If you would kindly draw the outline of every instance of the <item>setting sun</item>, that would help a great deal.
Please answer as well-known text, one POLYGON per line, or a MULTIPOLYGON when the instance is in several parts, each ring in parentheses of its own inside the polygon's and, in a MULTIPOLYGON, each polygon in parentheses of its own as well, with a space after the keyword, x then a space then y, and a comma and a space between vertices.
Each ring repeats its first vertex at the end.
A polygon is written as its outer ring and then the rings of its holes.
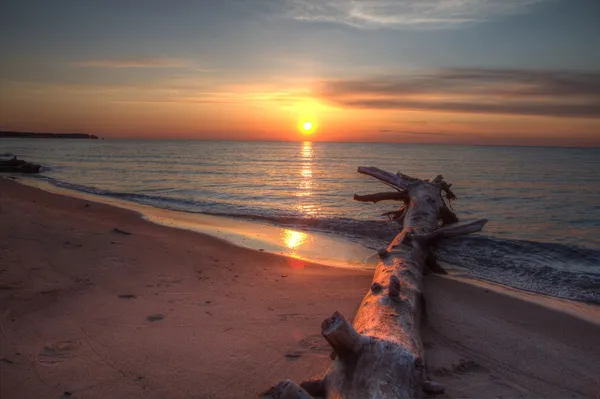
POLYGON ((307 120, 301 120, 298 125, 299 129, 300 130, 302 134, 307 135, 314 133, 316 129, 316 125, 313 121, 307 120))

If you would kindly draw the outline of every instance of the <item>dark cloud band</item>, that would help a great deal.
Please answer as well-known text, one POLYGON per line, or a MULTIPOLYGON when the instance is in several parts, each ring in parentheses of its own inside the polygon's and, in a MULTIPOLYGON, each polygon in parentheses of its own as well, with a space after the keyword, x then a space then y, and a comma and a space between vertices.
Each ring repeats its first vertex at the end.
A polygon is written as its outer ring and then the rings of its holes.
POLYGON ((386 76, 352 80, 326 80, 322 82, 318 95, 321 99, 343 107, 378 109, 407 109, 478 113, 501 114, 534 115, 564 117, 600 118, 600 73, 590 72, 518 70, 501 69, 448 69, 436 74, 420 75, 386 76))

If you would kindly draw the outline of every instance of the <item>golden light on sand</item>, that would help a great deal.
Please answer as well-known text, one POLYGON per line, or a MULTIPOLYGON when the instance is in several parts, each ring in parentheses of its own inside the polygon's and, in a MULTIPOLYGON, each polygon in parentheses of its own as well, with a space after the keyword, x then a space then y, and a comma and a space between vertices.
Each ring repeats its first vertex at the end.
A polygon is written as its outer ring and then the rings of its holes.
POLYGON ((294 249, 305 243, 308 237, 308 235, 302 232, 285 229, 282 233, 282 239, 285 245, 290 249, 294 249))

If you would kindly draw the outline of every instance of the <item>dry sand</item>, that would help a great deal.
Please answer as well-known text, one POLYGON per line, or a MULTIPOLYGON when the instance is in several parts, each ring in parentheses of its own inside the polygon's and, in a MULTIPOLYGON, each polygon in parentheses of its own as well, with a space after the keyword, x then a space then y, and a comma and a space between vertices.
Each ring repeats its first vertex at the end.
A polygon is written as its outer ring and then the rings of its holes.
MULTIPOLYGON (((290 258, 244 249, 205 235, 159 226, 142 220, 136 213, 89 201, 53 194, 0 178, 0 396, 4 398, 250 398, 286 377, 298 381, 323 374, 330 363, 329 349, 319 334, 321 321, 336 309, 350 318, 371 283, 371 272, 325 267, 290 258)), ((600 311, 595 307, 533 295, 492 285, 474 284, 455 278, 432 276, 426 280, 428 320, 424 338, 430 375, 448 387, 443 397, 599 397, 600 355, 600 311)))

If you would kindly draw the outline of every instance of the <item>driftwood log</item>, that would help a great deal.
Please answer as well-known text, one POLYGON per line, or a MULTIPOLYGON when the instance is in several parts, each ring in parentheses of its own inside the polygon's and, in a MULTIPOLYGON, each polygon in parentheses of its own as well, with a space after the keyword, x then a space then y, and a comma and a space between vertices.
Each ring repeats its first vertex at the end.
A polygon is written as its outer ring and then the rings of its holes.
POLYGON ((479 220, 472 222, 460 222, 444 199, 451 200, 456 198, 441 175, 430 181, 413 178, 400 173, 394 174, 372 167, 360 167, 357 172, 375 177, 398 191, 360 196, 355 194, 355 200, 374 202, 385 200, 397 200, 405 202, 398 214, 402 224, 402 230, 385 250, 380 251, 380 257, 371 288, 362 301, 352 324, 337 312, 322 323, 322 335, 334 350, 335 358, 331 367, 322 380, 306 381, 298 385, 288 379, 275 387, 274 394, 275 398, 318 398, 416 398, 421 396, 423 390, 435 393, 443 392, 442 386, 427 379, 423 348, 420 332, 423 303, 422 295, 423 275, 427 264, 435 263, 428 250, 428 243, 438 239, 480 231, 487 220, 479 220))

